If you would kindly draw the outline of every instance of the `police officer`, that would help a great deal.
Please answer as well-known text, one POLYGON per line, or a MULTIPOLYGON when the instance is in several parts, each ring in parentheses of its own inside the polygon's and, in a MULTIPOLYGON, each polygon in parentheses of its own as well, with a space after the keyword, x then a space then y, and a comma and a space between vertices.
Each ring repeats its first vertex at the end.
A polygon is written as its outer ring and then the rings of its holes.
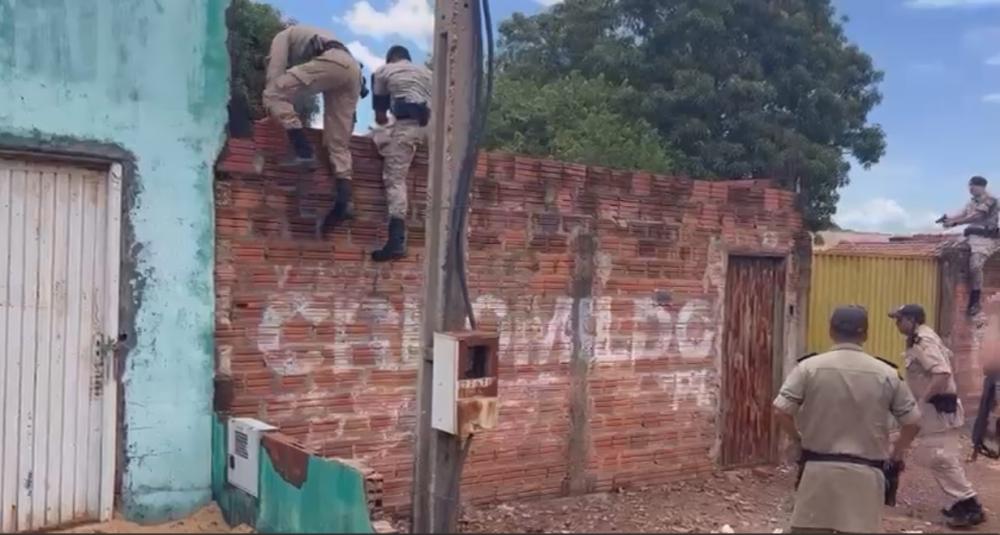
POLYGON ((916 463, 929 469, 941 489, 951 501, 950 507, 943 510, 950 526, 955 528, 976 526, 984 521, 984 514, 976 494, 965 474, 960 458, 960 434, 965 420, 963 407, 958 397, 951 364, 951 352, 936 333, 927 325, 925 311, 920 305, 912 304, 903 306, 890 313, 900 333, 907 337, 905 357, 908 383, 918 397, 921 414, 921 430, 915 444, 913 458, 916 463))
POLYGON ((364 91, 361 67, 345 46, 326 30, 302 25, 293 25, 279 32, 272 40, 262 101, 270 116, 285 128, 295 156, 280 165, 290 167, 317 168, 317 161, 293 104, 299 97, 323 93, 323 137, 336 181, 336 203, 320 223, 322 230, 353 217, 352 192, 351 188, 352 166, 349 144, 354 128, 356 106, 364 91))
POLYGON ((1000 207, 996 198, 987 193, 986 188, 988 182, 984 177, 974 175, 969 182, 969 189, 972 199, 961 212, 953 215, 943 216, 938 221, 948 228, 960 225, 967 225, 964 234, 967 238, 970 249, 970 293, 968 305, 968 315, 977 315, 980 310, 980 300, 983 281, 983 268, 990 256, 1000 248, 998 228, 998 215, 1000 215, 1000 207))
POLYGON ((406 229, 407 201, 406 178, 417 147, 426 141, 426 126, 430 117, 431 72, 427 67, 413 63, 409 52, 404 46, 395 45, 388 50, 385 64, 375 71, 372 77, 372 92, 376 123, 388 128, 374 139, 383 159, 383 175, 389 215, 389 229, 387 241, 383 248, 372 253, 372 259, 377 262, 388 261, 406 256, 406 229), (396 122, 389 125, 388 114, 390 110, 396 122))
POLYGON ((919 429, 920 411, 910 391, 892 364, 869 356, 862 348, 868 334, 868 314, 862 307, 837 308, 830 319, 830 336, 835 344, 828 352, 803 358, 787 377, 774 403, 777 422, 801 451, 802 473, 797 487, 791 525, 791 532, 880 532, 886 485, 885 468, 890 461, 900 462, 919 429), (892 417, 902 425, 898 438, 891 448, 887 423, 892 417))

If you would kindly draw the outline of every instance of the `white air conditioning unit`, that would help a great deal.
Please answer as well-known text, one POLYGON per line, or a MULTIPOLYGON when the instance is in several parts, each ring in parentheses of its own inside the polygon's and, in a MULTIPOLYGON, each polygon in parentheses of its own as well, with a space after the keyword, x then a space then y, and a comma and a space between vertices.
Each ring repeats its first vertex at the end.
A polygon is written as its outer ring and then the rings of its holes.
POLYGON ((227 479, 229 483, 254 497, 258 497, 260 446, 261 436, 266 432, 278 429, 261 421, 249 418, 231 418, 228 422, 228 448, 227 479))

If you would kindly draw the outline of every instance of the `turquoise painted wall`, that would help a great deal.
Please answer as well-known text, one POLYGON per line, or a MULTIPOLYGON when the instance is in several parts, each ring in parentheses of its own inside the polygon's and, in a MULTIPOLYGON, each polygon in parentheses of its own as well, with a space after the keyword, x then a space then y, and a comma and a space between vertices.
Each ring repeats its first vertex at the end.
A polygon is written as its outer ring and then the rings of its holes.
POLYGON ((225 520, 231 525, 247 524, 261 533, 372 533, 363 475, 356 469, 336 460, 309 456, 306 480, 298 487, 285 480, 276 468, 265 450, 260 451, 259 500, 226 482, 227 447, 226 420, 219 416, 214 422, 212 432, 213 453, 212 478, 213 495, 222 510, 225 520))
POLYGON ((129 215, 138 247, 127 253, 135 255, 136 274, 130 281, 139 297, 134 314, 135 347, 129 352, 123 378, 126 437, 121 509, 130 520, 159 521, 183 516, 210 500, 210 485, 213 352, 213 164, 223 143, 228 95, 225 12, 229 0, 0 0, 0 134, 43 139, 58 137, 120 145, 135 156, 135 198, 129 215))

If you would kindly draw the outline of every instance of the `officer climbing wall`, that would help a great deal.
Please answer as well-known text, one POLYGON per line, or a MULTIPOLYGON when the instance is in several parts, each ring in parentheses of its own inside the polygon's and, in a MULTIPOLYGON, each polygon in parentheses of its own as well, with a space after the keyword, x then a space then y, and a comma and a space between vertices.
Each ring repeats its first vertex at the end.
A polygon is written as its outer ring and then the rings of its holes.
POLYGON ((321 231, 326 231, 333 225, 351 218, 353 209, 351 185, 352 165, 349 143, 354 127, 356 106, 365 91, 360 65, 342 43, 326 30, 295 24, 278 33, 272 41, 262 100, 270 116, 284 127, 295 154, 290 160, 282 162, 281 166, 314 169, 318 166, 313 150, 304 133, 303 126, 293 104, 299 97, 321 93, 323 97, 323 136, 336 182, 336 201, 334 206, 318 224, 321 231))
POLYGON ((916 463, 927 468, 933 475, 940 488, 950 500, 950 506, 942 511, 950 528, 964 528, 981 524, 984 520, 984 514, 976 492, 967 478, 960 459, 961 432, 965 422, 964 411, 958 396, 951 363, 952 354, 932 328, 926 325, 925 310, 919 305, 911 304, 900 307, 888 315, 895 320, 899 332, 907 337, 905 357, 908 383, 918 400, 921 414, 920 433, 915 444, 913 458, 916 463))
POLYGON ((412 63, 409 51, 404 47, 397 45, 390 48, 386 57, 386 64, 376 70, 372 77, 373 105, 378 125, 387 126, 387 131, 374 139, 383 158, 383 180, 385 186, 389 217, 389 231, 387 241, 383 248, 372 253, 372 259, 377 262, 388 261, 406 256, 406 217, 408 208, 406 178, 417 147, 426 142, 426 127, 430 117, 431 71, 425 66, 412 63), (391 110, 395 122, 389 125, 388 114, 391 110))
POLYGON ((947 228, 962 225, 967 225, 964 233, 967 238, 970 249, 970 293, 968 307, 969 316, 979 314, 981 293, 983 282, 983 268, 990 256, 1000 248, 1000 233, 998 233, 998 215, 1000 211, 997 199, 986 192, 987 180, 980 176, 973 176, 968 183, 972 199, 960 213, 944 216, 937 221, 947 228))

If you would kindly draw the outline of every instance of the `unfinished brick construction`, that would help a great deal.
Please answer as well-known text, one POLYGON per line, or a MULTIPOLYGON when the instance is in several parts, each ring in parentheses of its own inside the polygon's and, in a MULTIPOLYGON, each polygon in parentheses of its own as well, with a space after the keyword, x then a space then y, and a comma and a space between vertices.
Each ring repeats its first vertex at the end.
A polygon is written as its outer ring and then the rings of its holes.
MULTIPOLYGON (((810 243, 794 205, 794 195, 761 181, 708 182, 605 169, 503 154, 483 154, 477 170, 470 220, 468 279, 481 327, 500 331, 500 421, 498 429, 475 438, 463 477, 463 500, 481 502, 602 490, 693 476, 714 469, 727 437, 719 421, 734 421, 747 400, 771 400, 774 378, 802 349, 801 309, 807 292, 810 243), (726 287, 729 256, 772 257, 778 287, 768 290, 775 304, 758 338, 774 354, 756 355, 726 335, 726 287), (767 377, 745 377, 729 370, 756 369, 767 377), (727 401, 721 392, 739 392, 747 398, 727 401), (768 365, 747 367, 753 359, 768 365)), ((397 513, 409 507, 422 291, 427 157, 419 155, 410 175, 410 257, 388 265, 372 264, 367 254, 384 241, 385 202, 380 177, 381 163, 368 138, 353 139, 357 219, 324 241, 314 237, 314 219, 331 204, 332 182, 328 175, 298 176, 266 166, 259 174, 252 163, 257 149, 273 160, 287 149, 281 132, 258 125, 255 140, 230 140, 217 168, 217 368, 220 411, 260 418, 327 456, 362 459, 383 476, 385 510, 397 513)), ((734 303, 730 321, 749 321, 756 293, 734 303)), ((770 437, 770 420, 750 414, 751 424, 770 437)), ((774 449, 770 442, 753 451, 774 449)))

